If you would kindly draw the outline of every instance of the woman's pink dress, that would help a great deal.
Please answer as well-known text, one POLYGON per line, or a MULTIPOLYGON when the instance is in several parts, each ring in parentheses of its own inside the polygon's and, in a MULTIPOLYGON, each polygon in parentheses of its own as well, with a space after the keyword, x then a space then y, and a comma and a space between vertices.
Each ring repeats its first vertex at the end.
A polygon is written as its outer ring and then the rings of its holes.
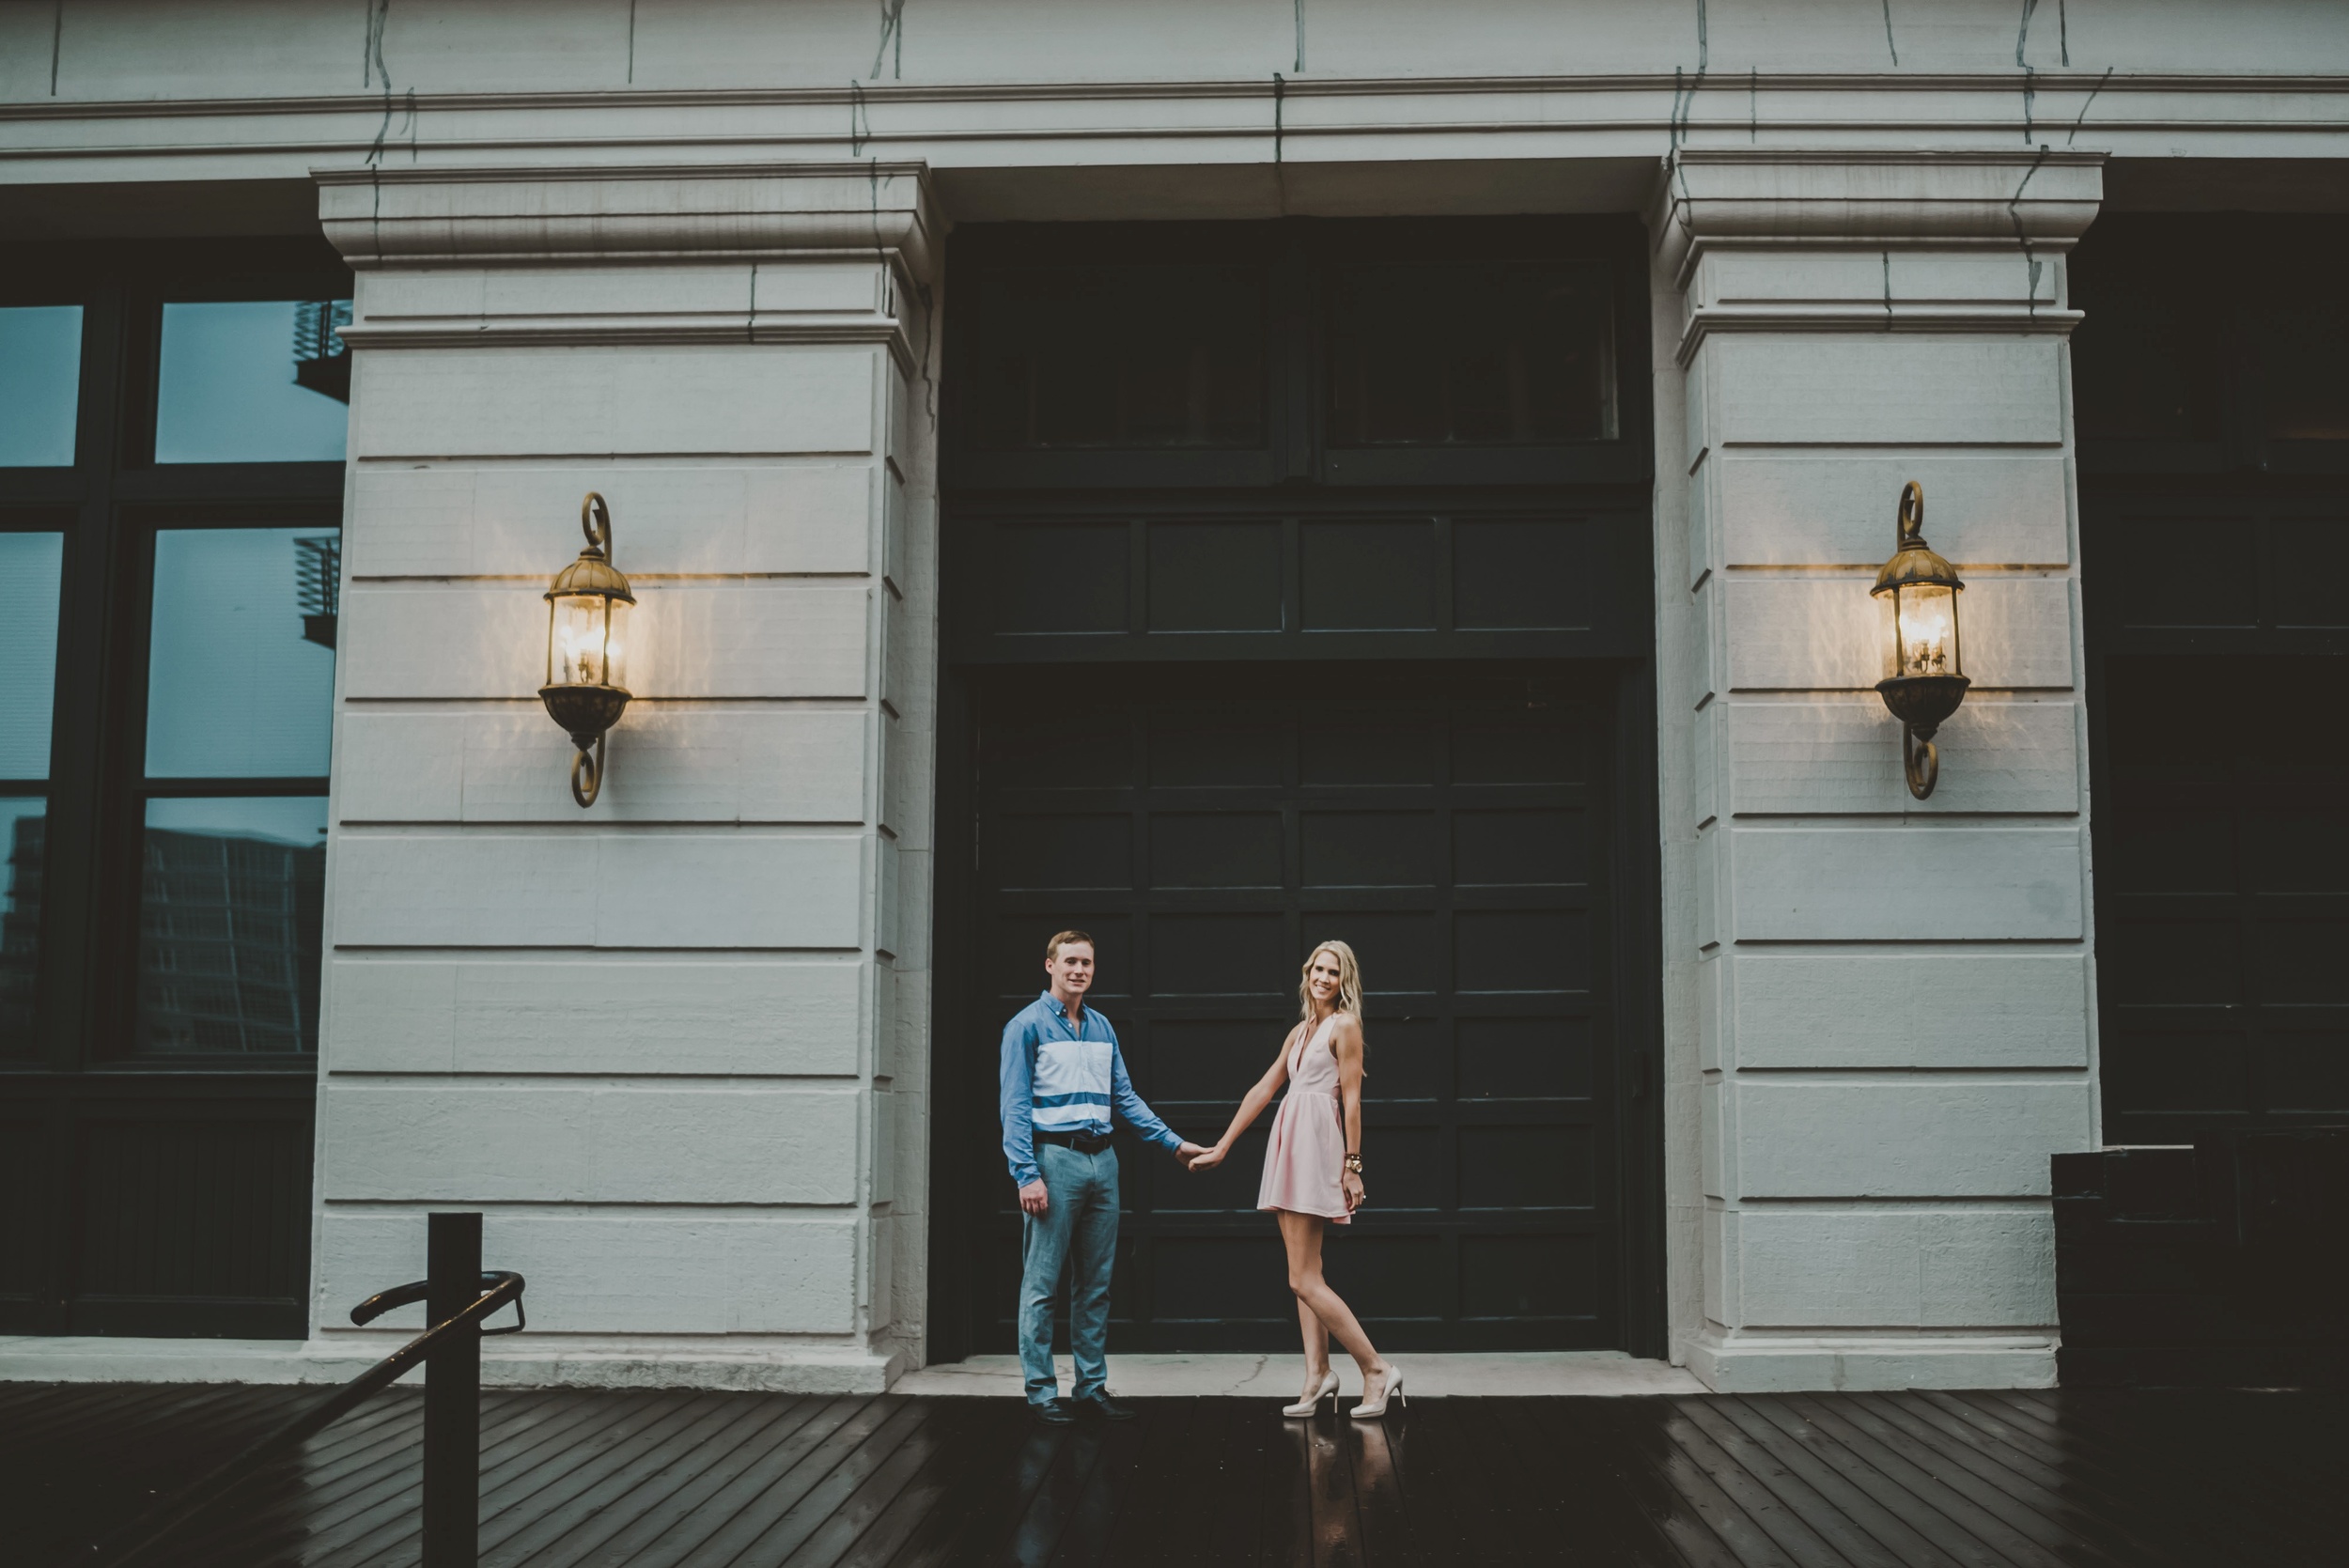
POLYGON ((1257 1207, 1320 1216, 1338 1223, 1351 1222, 1341 1187, 1346 1146, 1337 1063, 1329 1043, 1334 1014, 1294 1048, 1289 1063, 1289 1087, 1272 1120, 1257 1207))

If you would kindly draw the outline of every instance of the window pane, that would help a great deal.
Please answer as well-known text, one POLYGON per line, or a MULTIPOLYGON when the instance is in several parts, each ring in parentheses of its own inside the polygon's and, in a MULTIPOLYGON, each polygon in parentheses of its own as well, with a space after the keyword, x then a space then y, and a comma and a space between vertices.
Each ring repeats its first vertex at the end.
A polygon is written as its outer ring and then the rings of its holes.
POLYGON ((988 273, 979 283, 979 358, 972 406, 981 442, 992 449, 1102 448, 1249 448, 1265 444, 1262 274, 1252 268, 1173 265, 1100 265, 988 273))
POLYGON ((2326 284, 2312 279, 2313 287, 2291 290, 2291 306, 2255 305, 2252 311, 2254 342, 2263 365, 2266 435, 2276 439, 2349 440, 2349 384, 2343 381, 2344 358, 2349 355, 2349 305, 2328 292, 2326 284))
POLYGON ((1340 269, 1332 283, 1331 442, 1336 445, 1423 444, 1537 444, 1613 438, 1616 433, 1610 285, 1606 268, 1594 264, 1490 262, 1415 265, 1371 265, 1340 269))
POLYGON ((0 1058, 33 1054, 32 1028, 38 974, 46 802, 39 798, 0 798, 0 1058))
POLYGON ((2202 441, 2217 439, 2223 375, 2219 312, 2232 284, 2210 269, 2199 247, 2171 231, 2154 232, 2123 223, 2081 247, 2069 264, 2068 298, 2084 315, 2072 338, 2076 427, 2082 439, 2202 441))
POLYGON ((350 357, 334 329, 350 321, 350 301, 178 303, 163 305, 155 452, 158 463, 339 460, 346 455, 350 357))
POLYGON ((0 308, 0 467, 50 467, 74 464, 83 309, 78 304, 0 308))
POLYGON ((328 771, 334 662, 334 598, 326 587, 335 580, 338 535, 331 529, 164 530, 156 536, 146 765, 149 778, 323 777, 328 771))
POLYGON ((327 803, 324 798, 156 800, 148 804, 143 859, 138 1050, 145 1053, 308 1052, 316 1049, 327 803))
POLYGON ((0 780, 40 780, 47 776, 50 759, 61 577, 63 536, 56 533, 0 533, 0 578, 14 602, 0 616, 0 780))

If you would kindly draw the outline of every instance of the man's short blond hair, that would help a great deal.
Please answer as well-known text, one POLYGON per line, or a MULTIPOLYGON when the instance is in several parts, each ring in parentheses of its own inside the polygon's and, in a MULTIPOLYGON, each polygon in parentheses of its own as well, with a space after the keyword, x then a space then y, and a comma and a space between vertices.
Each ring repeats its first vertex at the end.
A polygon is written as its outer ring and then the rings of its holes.
POLYGON ((1059 932, 1050 938, 1047 944, 1046 960, 1048 964, 1055 961, 1064 946, 1081 942, 1092 947, 1097 945, 1091 936, 1082 930, 1067 929, 1059 932))

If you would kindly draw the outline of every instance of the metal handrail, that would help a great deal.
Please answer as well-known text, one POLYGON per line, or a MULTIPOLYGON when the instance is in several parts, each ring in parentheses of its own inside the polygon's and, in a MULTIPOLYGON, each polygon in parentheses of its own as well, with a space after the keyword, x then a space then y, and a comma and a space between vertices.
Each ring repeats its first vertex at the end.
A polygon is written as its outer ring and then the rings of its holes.
MULTIPOLYGON (((423 1361, 435 1349, 510 1302, 517 1307, 517 1322, 508 1327, 479 1331, 477 1338, 520 1331, 524 1326, 521 1302, 526 1281, 519 1272, 484 1270, 478 1278, 483 1294, 310 1408, 255 1443, 209 1474, 160 1498, 132 1522, 91 1546, 86 1561, 100 1568, 117 1568, 138 1561, 174 1529, 248 1480, 269 1463, 313 1436, 423 1361)), ((415 1281, 377 1294, 351 1310, 350 1320, 361 1327, 394 1309, 426 1299, 429 1281, 415 1281)))

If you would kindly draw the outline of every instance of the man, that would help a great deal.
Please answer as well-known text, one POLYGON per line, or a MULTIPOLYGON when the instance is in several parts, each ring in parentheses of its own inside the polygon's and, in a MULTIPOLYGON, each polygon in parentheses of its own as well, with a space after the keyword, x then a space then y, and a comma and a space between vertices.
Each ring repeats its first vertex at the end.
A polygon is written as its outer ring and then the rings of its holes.
POLYGON ((1032 1414, 1046 1425, 1068 1425, 1080 1412, 1111 1421, 1129 1421, 1137 1413, 1112 1401, 1106 1389, 1105 1343, 1120 1204, 1117 1159, 1111 1141, 1113 1112, 1148 1141, 1164 1145, 1186 1164, 1204 1148, 1179 1139, 1141 1099, 1130 1083, 1114 1032, 1105 1017, 1083 1003, 1095 977, 1095 947, 1087 933, 1069 929, 1051 937, 1045 953, 1048 989, 1006 1024, 1001 1044, 1000 1109, 1005 1156, 1022 1212, 1023 1266, 1018 1314, 1019 1351, 1032 1414), (1076 1376, 1071 1400, 1061 1400, 1051 1351, 1054 1309, 1065 1267, 1069 1277, 1069 1319, 1076 1376))

